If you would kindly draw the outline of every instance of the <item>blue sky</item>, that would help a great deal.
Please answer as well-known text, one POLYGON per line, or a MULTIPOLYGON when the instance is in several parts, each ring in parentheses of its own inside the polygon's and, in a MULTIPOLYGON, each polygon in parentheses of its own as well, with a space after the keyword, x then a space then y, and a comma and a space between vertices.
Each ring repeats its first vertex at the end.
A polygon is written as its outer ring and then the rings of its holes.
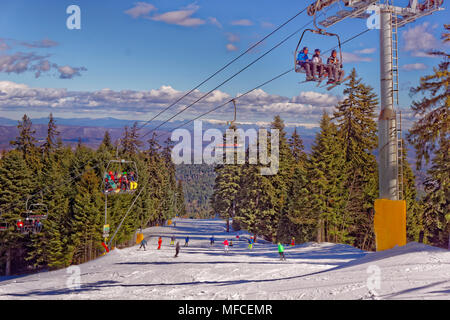
MULTIPOLYGON (((297 1, 250 0, 204 1, 165 0, 145 1, 111 0, 82 1, 48 0, 15 0, 0 2, 0 108, 1 116, 17 119, 26 113, 34 117, 46 116, 50 112, 59 117, 112 117, 141 120, 147 119, 235 57, 304 7, 309 2, 297 1), (66 7, 76 3, 81 9, 81 30, 69 30, 66 26, 66 7)), ((240 102, 240 120, 249 122, 270 121, 277 112, 289 122, 312 125, 317 123, 323 109, 332 111, 332 107, 342 96, 342 89, 337 88, 329 92, 312 84, 298 84, 305 76, 291 73, 256 92, 240 102)), ((418 83, 419 76, 430 73, 440 60, 423 55, 427 47, 444 48, 439 39, 444 23, 448 21, 448 11, 443 11, 421 19, 400 29, 400 67, 401 106, 407 108, 411 101, 407 88, 418 83)), ((293 53, 300 35, 297 35, 220 89, 212 96, 176 119, 189 119, 269 79, 293 66, 293 53)), ((378 69, 378 30, 373 30, 344 46, 344 61, 347 74, 354 66, 360 76, 378 92, 379 88, 378 69)), ((234 73, 311 19, 307 14, 303 14, 254 50, 172 109, 175 112, 234 73)), ((366 29, 366 21, 353 19, 329 28, 330 31, 339 33, 342 40, 366 29)), ((334 39, 309 35, 305 40, 310 48, 321 48, 323 52, 335 45, 334 39)), ((231 107, 209 115, 210 119, 227 119, 231 107)), ((406 6, 407 0, 395 2, 406 6)))

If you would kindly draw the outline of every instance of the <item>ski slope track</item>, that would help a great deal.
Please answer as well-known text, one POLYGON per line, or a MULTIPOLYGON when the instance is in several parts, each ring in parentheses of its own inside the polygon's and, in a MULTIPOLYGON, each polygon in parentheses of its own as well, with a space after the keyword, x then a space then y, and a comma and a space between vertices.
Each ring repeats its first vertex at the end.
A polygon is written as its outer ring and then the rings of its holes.
POLYGON ((285 246, 286 261, 280 261, 276 245, 260 240, 249 251, 247 244, 248 233, 239 231, 241 240, 237 241, 235 232, 226 233, 225 222, 221 220, 176 219, 176 226, 146 228, 144 233, 148 243, 147 250, 138 250, 138 245, 124 249, 116 249, 97 259, 80 265, 81 286, 77 289, 70 289, 67 284, 70 274, 67 269, 16 277, 0 277, 0 300, 32 299, 134 299, 176 299, 180 300, 227 299, 235 300, 258 299, 423 299, 450 299, 450 251, 413 242, 404 246, 381 252, 365 252, 348 245, 327 243, 306 243, 293 247, 285 246), (371 279, 373 265, 378 270, 379 288, 369 290, 371 279), (181 246, 179 256, 174 259, 175 249, 169 244, 171 235, 176 236, 181 246), (227 255, 224 251, 222 243, 226 238, 234 243, 227 255), (162 250, 156 250, 159 235, 163 238, 162 250), (189 246, 184 248, 184 238, 186 234, 190 236, 189 246), (215 244, 211 247, 209 241, 210 236, 215 235, 215 244))

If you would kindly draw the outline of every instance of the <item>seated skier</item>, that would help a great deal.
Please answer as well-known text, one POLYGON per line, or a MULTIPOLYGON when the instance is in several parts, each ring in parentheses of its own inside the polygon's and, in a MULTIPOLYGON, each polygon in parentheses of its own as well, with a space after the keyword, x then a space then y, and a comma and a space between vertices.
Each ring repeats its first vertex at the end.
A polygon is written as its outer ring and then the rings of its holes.
POLYGON ((296 63, 300 68, 305 70, 306 74, 306 80, 309 81, 314 80, 314 78, 312 74, 312 68, 311 70, 312 65, 311 58, 310 60, 308 56, 308 52, 309 48, 305 47, 299 53, 297 57, 296 63))
POLYGON ((327 64, 329 80, 328 80, 327 84, 330 84, 336 82, 340 82, 343 80, 344 74, 345 73, 339 60, 337 57, 337 51, 333 49, 330 56, 327 60, 327 64))
POLYGON ((312 69, 313 79, 316 80, 316 76, 317 74, 319 79, 320 79, 325 76, 325 68, 323 64, 322 59, 320 55, 321 52, 320 49, 315 49, 315 52, 312 59, 312 69))

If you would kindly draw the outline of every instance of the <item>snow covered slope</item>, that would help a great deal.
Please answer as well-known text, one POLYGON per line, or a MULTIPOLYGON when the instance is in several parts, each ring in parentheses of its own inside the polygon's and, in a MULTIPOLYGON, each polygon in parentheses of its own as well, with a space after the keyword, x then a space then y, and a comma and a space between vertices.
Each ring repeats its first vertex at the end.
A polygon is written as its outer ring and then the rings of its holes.
POLYGON ((253 250, 247 249, 246 233, 242 232, 240 242, 235 239, 236 233, 226 234, 223 220, 206 220, 178 219, 176 227, 155 227, 144 230, 145 236, 148 241, 147 251, 138 250, 139 246, 120 250, 116 249, 107 255, 79 266, 81 285, 79 289, 69 289, 68 284, 73 276, 73 269, 65 269, 9 279, 0 278, 0 299, 237 299, 450 299, 450 251, 415 243, 383 252, 367 253, 347 245, 327 243, 309 243, 286 248, 287 261, 280 261, 276 246, 263 241, 255 244, 253 250), (180 255, 174 259, 175 248, 168 244, 172 235, 176 236, 181 246, 180 255), (226 238, 234 242, 228 254, 224 253, 222 242, 226 238), (162 250, 156 250, 158 236, 163 236, 162 250), (186 234, 190 236, 189 246, 184 248, 184 238, 186 234), (209 244, 210 235, 215 235, 216 241, 212 248, 209 244))

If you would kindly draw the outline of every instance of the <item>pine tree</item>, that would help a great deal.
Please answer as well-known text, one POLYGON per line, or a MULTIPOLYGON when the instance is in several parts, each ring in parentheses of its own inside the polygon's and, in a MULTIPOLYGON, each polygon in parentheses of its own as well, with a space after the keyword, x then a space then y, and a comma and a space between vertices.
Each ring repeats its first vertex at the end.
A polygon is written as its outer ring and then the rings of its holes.
POLYGON ((97 250, 102 240, 102 232, 103 218, 101 209, 103 205, 102 196, 99 190, 99 181, 93 171, 87 171, 82 177, 76 187, 76 194, 73 206, 73 219, 71 223, 72 229, 72 239, 74 248, 73 261, 76 263, 81 263, 89 260, 93 258, 98 254, 97 250))
POLYGON ((27 247, 27 236, 21 234, 16 231, 16 223, 20 218, 23 222, 26 217, 26 210, 25 205, 27 195, 31 195, 34 189, 35 185, 34 173, 27 165, 21 152, 16 149, 5 154, 0 163, 0 209, 1 219, 9 224, 9 231, 0 233, 0 268, 8 275, 23 268, 23 260, 26 255, 27 247))
POLYGON ((32 122, 30 118, 25 114, 22 119, 18 124, 19 134, 15 141, 11 141, 10 144, 15 147, 15 149, 20 151, 24 160, 26 161, 28 166, 37 172, 41 169, 41 165, 38 148, 36 147, 37 141, 34 136, 35 132, 32 128, 32 122))
POLYGON ((450 143, 448 139, 442 138, 440 141, 440 148, 435 150, 434 156, 431 167, 428 171, 428 176, 425 182, 425 187, 426 195, 423 201, 424 211, 424 220, 425 234, 431 244, 450 249, 450 143))
MULTIPOLYGON (((240 191, 240 175, 241 165, 236 164, 237 158, 236 151, 233 151, 234 157, 234 163, 232 164, 226 163, 226 153, 231 151, 227 150, 223 154, 224 159, 223 164, 217 165, 215 169, 216 175, 214 190, 211 202, 214 212, 220 215, 227 223, 227 233, 230 229, 229 220, 235 216, 236 212, 237 196, 240 191)), ((236 130, 236 126, 232 125, 229 129, 236 130)), ((226 142, 226 137, 224 134, 223 141, 225 145, 226 142)), ((238 140, 236 136, 234 143, 237 143, 238 140)))
POLYGON ((44 156, 44 158, 48 158, 52 152, 53 152, 57 145, 56 141, 55 140, 60 133, 57 129, 57 127, 54 119, 52 113, 50 113, 49 118, 47 133, 46 141, 45 142, 41 147, 42 152, 44 156))
POLYGON ((372 227, 373 223, 369 213, 373 211, 373 204, 378 195, 378 182, 376 158, 373 153, 378 143, 376 134, 377 126, 375 120, 375 110, 377 106, 377 98, 371 87, 362 83, 362 79, 358 79, 354 68, 350 76, 350 80, 343 92, 347 97, 336 106, 337 110, 333 116, 337 123, 339 137, 343 142, 343 151, 347 164, 347 174, 348 178, 345 187, 348 191, 348 200, 345 208, 350 218, 349 235, 355 239, 353 245, 370 250, 374 248, 374 239, 372 227))
POLYGON ((143 145, 142 141, 139 140, 138 128, 137 127, 137 122, 135 122, 131 128, 132 129, 128 129, 128 126, 125 126, 124 130, 124 134, 121 140, 122 149, 121 151, 124 155, 129 157, 135 155, 139 152, 139 148, 143 145))
POLYGON ((306 187, 309 192, 309 197, 304 200, 309 202, 306 212, 306 216, 311 222, 311 218, 316 220, 316 233, 317 241, 328 241, 333 242, 348 243, 351 239, 349 232, 350 217, 345 209, 348 199, 348 193, 346 186, 348 175, 347 165, 344 151, 345 145, 342 139, 339 135, 336 127, 331 121, 328 114, 324 113, 322 117, 320 125, 321 131, 317 134, 308 163, 308 184, 306 187))
POLYGON ((304 146, 303 141, 297 131, 296 127, 290 139, 289 140, 289 145, 291 149, 292 154, 295 160, 295 161, 300 162, 304 164, 306 162, 307 156, 304 150, 304 146))

